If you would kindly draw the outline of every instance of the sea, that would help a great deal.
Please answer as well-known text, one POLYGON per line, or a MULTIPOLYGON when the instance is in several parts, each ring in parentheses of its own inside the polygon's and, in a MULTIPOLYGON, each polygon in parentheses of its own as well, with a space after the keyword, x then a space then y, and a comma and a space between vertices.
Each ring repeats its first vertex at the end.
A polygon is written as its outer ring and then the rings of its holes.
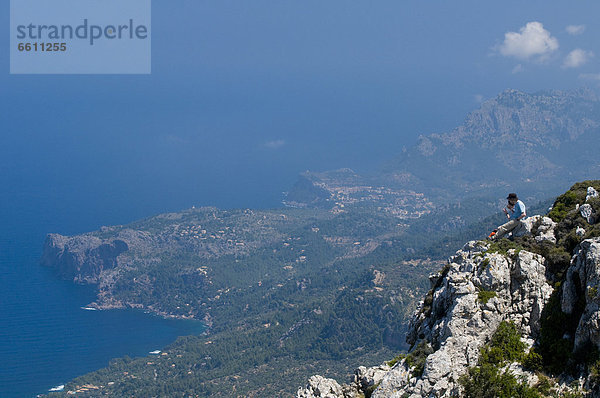
MULTIPOLYGON (((92 286, 84 286, 60 279, 52 269, 41 266, 39 261, 46 232, 82 232, 98 227, 90 219, 61 225, 60 214, 48 217, 36 212, 33 207, 20 209, 19 223, 14 213, 6 215, 6 206, 0 212, 3 216, 4 225, 0 234, 0 398, 34 397, 88 372, 107 366, 112 358, 127 356, 133 357, 144 356, 152 351, 161 350, 180 336, 202 334, 206 327, 201 321, 164 319, 138 310, 119 310, 101 311, 85 309, 86 305, 94 300, 96 289, 92 286)), ((64 217, 65 223, 72 219, 64 217)))

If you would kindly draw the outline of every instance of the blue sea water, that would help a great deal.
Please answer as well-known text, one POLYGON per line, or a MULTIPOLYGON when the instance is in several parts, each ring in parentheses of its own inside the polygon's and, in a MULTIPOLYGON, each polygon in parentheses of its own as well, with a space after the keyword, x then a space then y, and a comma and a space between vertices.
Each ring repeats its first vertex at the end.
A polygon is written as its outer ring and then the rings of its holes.
POLYGON ((172 343, 178 336, 200 334, 206 329, 201 321, 168 320, 135 310, 92 311, 81 309, 95 298, 94 286, 83 286, 62 280, 50 269, 41 266, 39 262, 46 232, 70 234, 96 229, 100 219, 134 219, 140 216, 126 207, 108 212, 97 211, 87 212, 87 217, 81 216, 74 205, 83 201, 75 193, 70 199, 54 200, 47 194, 42 201, 36 193, 23 195, 0 195, 0 398, 33 397, 83 374, 106 366, 112 358, 126 356, 142 356, 172 343))
POLYGON ((80 286, 58 279, 51 270, 39 266, 39 248, 34 241, 29 244, 10 242, 5 239, 0 244, 4 248, 11 245, 11 250, 3 251, 0 258, 0 301, 0 397, 32 397, 84 373, 106 366, 111 358, 123 356, 142 356, 153 350, 160 349, 181 335, 200 334, 205 328, 201 322, 193 321, 167 320, 138 311, 126 310, 104 311, 90 311, 80 308, 94 299, 94 290, 88 286, 80 286))

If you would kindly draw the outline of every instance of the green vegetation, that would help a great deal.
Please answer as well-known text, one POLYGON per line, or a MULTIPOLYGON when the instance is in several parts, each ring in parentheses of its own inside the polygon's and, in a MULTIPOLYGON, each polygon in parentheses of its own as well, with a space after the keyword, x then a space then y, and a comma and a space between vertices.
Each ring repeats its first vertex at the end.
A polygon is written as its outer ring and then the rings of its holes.
MULTIPOLYGON (((77 378, 67 385, 65 392, 51 394, 61 396, 85 384, 104 386, 102 392, 118 396, 231 396, 231 390, 242 396, 291 396, 313 373, 343 379, 359 365, 375 365, 408 348, 405 342, 406 321, 427 286, 427 277, 441 262, 424 258, 418 263, 407 263, 402 260, 415 258, 415 254, 400 246, 406 227, 398 226, 398 220, 369 210, 362 213, 334 215, 326 211, 309 209, 287 209, 268 211, 219 211, 215 209, 197 209, 181 213, 154 217, 129 226, 100 231, 106 239, 128 228, 145 231, 169 243, 157 252, 132 252, 133 266, 121 270, 109 293, 111 297, 124 303, 138 303, 164 313, 201 318, 208 312, 212 323, 207 335, 183 337, 164 349, 165 355, 115 361, 106 368, 77 378), (386 240, 375 251, 361 249, 371 240, 382 242, 381 234, 386 240), (221 256, 202 253, 206 245, 221 256), (244 247, 227 244, 228 240, 245 242, 244 247)), ((85 397, 93 394, 77 393, 85 397)))
POLYGON ((482 349, 480 357, 480 362, 495 365, 501 365, 507 362, 512 362, 521 360, 524 355, 526 345, 520 340, 520 333, 514 323, 510 322, 502 322, 498 327, 489 343, 482 349))
POLYGON ((425 341, 422 341, 406 356, 405 361, 409 368, 413 368, 412 372, 413 376, 417 377, 421 377, 424 371, 426 360, 429 355, 433 353, 433 349, 429 343, 425 341))
POLYGON ((539 372, 543 370, 543 357, 532 348, 525 356, 522 361, 523 367, 528 370, 539 372))
POLYGON ((397 363, 406 357, 406 355, 401 353, 396 356, 391 360, 386 362, 387 365, 391 367, 392 367, 397 363))
MULTIPOLYGON (((592 186, 598 191, 600 191, 600 180, 588 180, 574 184, 569 190, 557 198, 552 209, 549 213, 548 216, 556 222, 560 222, 563 220, 573 212, 578 204, 580 205, 584 204, 587 193, 587 187, 592 186)), ((598 208, 594 206, 597 202, 595 201, 590 202, 597 212, 598 208)))
POLYGON ((522 247, 518 242, 514 240, 510 240, 506 238, 501 239, 490 243, 489 247, 486 253, 497 253, 506 256, 509 250, 515 250, 515 255, 523 249, 523 245, 522 247))
POLYGON ((499 325, 490 342, 483 347, 476 367, 469 368, 468 373, 462 376, 459 380, 463 387, 467 397, 478 398, 498 398, 521 397, 528 398, 541 397, 540 392, 517 380, 517 378, 507 370, 501 369, 506 362, 519 361, 525 354, 525 345, 520 339, 520 334, 515 325, 509 322, 504 322, 499 325))
POLYGON ((548 216, 554 220, 552 221, 558 222, 562 221, 567 215, 569 211, 574 210, 575 206, 580 200, 578 200, 578 195, 572 190, 570 190, 558 197, 552 209, 549 213, 548 216))
POLYGON ((479 366, 470 368, 467 374, 460 378, 460 381, 463 386, 465 395, 470 398, 512 398, 516 397, 527 398, 541 398, 542 396, 536 389, 529 387, 525 383, 519 382, 515 376, 509 372, 500 370, 497 366, 486 364, 480 364, 479 366))
MULTIPOLYGON (((547 262, 548 275, 555 287, 553 293, 541 314, 540 325, 540 335, 534 348, 521 359, 525 368, 536 371, 543 371, 551 375, 558 375, 566 372, 576 374, 578 364, 586 366, 594 373, 598 353, 592 346, 573 352, 575 331, 584 308, 586 296, 591 299, 597 296, 597 289, 591 288, 578 294, 580 298, 571 314, 562 313, 560 300, 562 283, 576 245, 584 239, 600 234, 599 224, 591 225, 582 218, 576 207, 585 203, 588 185, 600 189, 600 181, 586 181, 574 185, 569 191, 557 198, 550 215, 558 224, 555 230, 556 244, 535 241, 531 236, 516 238, 511 242, 501 242, 489 249, 504 254, 510 249, 524 249, 544 256, 547 262), (582 238, 574 233, 577 227, 585 228, 586 232, 582 238)), ((599 209, 597 200, 591 200, 593 211, 598 213, 599 209)), ((496 352, 491 351, 487 354, 493 364, 496 352)), ((578 397, 579 392, 569 393, 578 397)))
POLYGON ((562 312, 560 304, 560 288, 555 289, 544 309, 540 321, 540 337, 535 351, 542 357, 544 370, 551 374, 557 375, 568 369, 572 358, 573 342, 573 338, 563 338, 566 336, 574 336, 575 329, 583 308, 580 304, 573 315, 568 315, 562 312))
POLYGON ((480 289, 478 293, 478 301, 483 304, 485 305, 490 299, 497 296, 497 293, 494 291, 489 291, 481 289, 480 289))

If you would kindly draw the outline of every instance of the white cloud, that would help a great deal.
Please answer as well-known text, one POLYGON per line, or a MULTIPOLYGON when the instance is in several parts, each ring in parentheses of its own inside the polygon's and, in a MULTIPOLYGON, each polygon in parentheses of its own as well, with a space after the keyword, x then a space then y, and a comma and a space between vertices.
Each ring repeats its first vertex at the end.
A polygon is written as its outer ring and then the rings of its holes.
POLYGON ((266 148, 273 149, 278 149, 284 146, 285 145, 285 141, 281 139, 277 139, 279 140, 274 140, 265 142, 264 145, 266 148))
POLYGON ((512 69, 512 73, 515 74, 520 73, 524 71, 522 64, 518 64, 512 69))
POLYGON ((565 29, 568 34, 573 35, 578 35, 582 34, 585 30, 585 25, 570 25, 565 28, 565 29))
POLYGON ((475 93, 474 98, 477 103, 482 103, 484 99, 484 96, 480 94, 476 94, 475 93))
POLYGON ((568 54, 565 59, 563 63, 563 68, 576 68, 586 63, 593 54, 591 51, 587 51, 580 49, 575 49, 568 54))
POLYGON ((535 22, 529 22, 517 32, 509 32, 505 33, 504 41, 499 48, 501 54, 505 56, 510 56, 525 60, 535 57, 542 60, 559 48, 558 40, 554 37, 544 28, 542 23, 533 21, 535 22))

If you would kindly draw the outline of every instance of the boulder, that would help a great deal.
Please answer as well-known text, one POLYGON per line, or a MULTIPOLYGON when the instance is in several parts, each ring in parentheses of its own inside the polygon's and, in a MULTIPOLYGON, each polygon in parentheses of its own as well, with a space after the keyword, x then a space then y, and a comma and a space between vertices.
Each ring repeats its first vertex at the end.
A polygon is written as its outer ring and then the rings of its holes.
POLYGON ((342 388, 338 382, 332 379, 325 378, 319 375, 315 375, 310 378, 306 387, 300 388, 297 392, 297 398, 339 398, 344 397, 342 388))
POLYGON ((596 198, 598 197, 598 193, 596 189, 595 188, 590 186, 590 187, 587 188, 586 202, 587 202, 592 198, 596 198))
POLYGON ((579 207, 579 211, 582 217, 590 224, 594 224, 593 208, 590 204, 586 203, 587 204, 584 204, 579 207))

